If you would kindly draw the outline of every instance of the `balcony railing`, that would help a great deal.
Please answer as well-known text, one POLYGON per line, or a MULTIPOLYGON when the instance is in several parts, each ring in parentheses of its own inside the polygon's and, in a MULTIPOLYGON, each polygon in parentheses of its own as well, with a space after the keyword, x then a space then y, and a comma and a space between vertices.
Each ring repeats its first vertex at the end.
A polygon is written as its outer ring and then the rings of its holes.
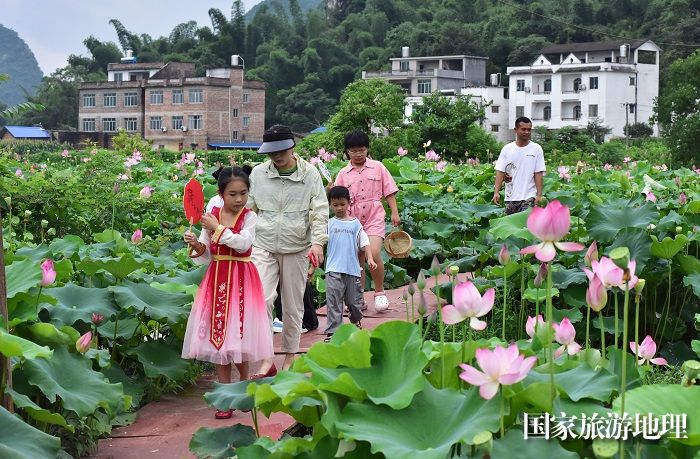
POLYGON ((438 77, 447 78, 464 79, 464 73, 460 70, 428 69, 430 70, 413 70, 403 71, 397 70, 373 72, 367 71, 364 72, 364 78, 387 78, 394 79, 428 77, 438 77))

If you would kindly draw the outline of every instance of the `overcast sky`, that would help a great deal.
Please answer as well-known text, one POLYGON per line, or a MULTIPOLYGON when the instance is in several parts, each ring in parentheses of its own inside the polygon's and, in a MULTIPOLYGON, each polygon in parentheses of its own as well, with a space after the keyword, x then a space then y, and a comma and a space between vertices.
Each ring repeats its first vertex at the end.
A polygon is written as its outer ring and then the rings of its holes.
MULTIPOLYGON (((46 76, 58 68, 66 66, 69 54, 87 55, 88 51, 81 42, 91 34, 102 41, 112 41, 118 44, 116 33, 108 21, 112 19, 119 19, 128 31, 139 34, 147 33, 153 37, 168 36, 176 25, 193 20, 200 26, 206 25, 212 27, 207 11, 211 8, 218 8, 229 18, 233 0, 207 0, 201 1, 179 0, 0 0, 0 24, 17 32, 32 50, 42 71, 46 76)), ((262 0, 242 0, 247 11, 262 0)))

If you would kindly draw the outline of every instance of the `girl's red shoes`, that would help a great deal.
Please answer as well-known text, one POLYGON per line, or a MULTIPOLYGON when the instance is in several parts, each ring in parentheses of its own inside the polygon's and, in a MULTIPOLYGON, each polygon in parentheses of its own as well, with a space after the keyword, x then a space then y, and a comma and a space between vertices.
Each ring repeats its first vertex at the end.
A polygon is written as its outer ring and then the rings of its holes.
POLYGON ((277 373, 277 369, 275 365, 273 363, 266 373, 258 373, 251 376, 250 379, 251 380, 261 379, 262 378, 275 376, 277 373))
POLYGON ((215 418, 218 419, 227 419, 231 418, 234 410, 219 410, 217 409, 215 413, 215 418))

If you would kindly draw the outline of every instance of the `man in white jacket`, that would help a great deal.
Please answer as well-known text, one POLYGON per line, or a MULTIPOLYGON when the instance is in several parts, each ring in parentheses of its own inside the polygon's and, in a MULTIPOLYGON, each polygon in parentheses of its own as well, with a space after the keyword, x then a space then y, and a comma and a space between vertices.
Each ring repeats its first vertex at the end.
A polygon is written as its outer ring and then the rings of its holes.
MULTIPOLYGON (((269 155, 269 160, 253 168, 250 177, 251 186, 247 206, 257 213, 256 238, 253 245, 252 257, 262 281, 271 324, 278 283, 282 300, 282 351, 286 354, 283 369, 289 368, 299 347, 304 308, 303 299, 310 260, 316 267, 323 262, 323 247, 327 240, 327 227, 329 212, 328 202, 320 174, 316 168, 294 153, 294 135, 287 126, 276 125, 264 132, 263 143, 257 153, 269 155)), ((256 377, 272 376, 277 373, 272 361, 264 361, 256 377)))

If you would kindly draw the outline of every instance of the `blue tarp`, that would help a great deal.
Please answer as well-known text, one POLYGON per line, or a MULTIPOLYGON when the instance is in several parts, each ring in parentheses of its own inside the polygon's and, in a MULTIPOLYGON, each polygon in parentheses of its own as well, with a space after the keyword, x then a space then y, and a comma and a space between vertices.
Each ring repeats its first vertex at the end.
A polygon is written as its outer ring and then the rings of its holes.
POLYGON ((324 126, 320 126, 310 131, 310 134, 321 133, 328 131, 326 130, 328 129, 324 126))
POLYGON ((15 126, 5 126, 5 129, 10 132, 13 137, 20 139, 20 138, 47 139, 51 139, 51 134, 43 128, 39 127, 15 126))

